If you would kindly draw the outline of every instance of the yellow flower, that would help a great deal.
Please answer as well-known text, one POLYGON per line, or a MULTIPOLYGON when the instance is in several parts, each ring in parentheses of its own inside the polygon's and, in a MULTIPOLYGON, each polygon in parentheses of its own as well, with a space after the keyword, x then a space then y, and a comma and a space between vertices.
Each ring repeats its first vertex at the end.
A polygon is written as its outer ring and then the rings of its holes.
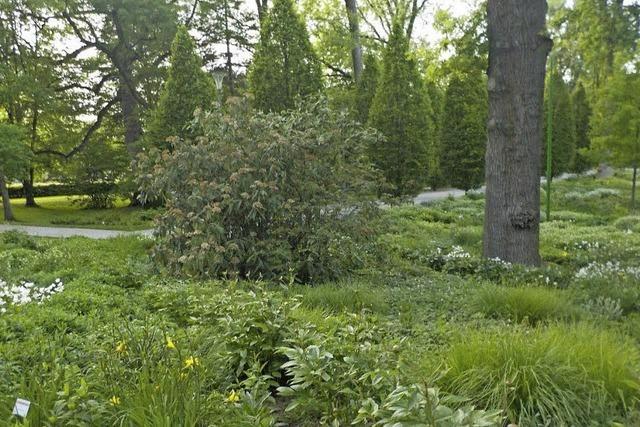
POLYGON ((196 357, 190 356, 189 358, 185 359, 184 366, 186 368, 191 368, 197 366, 199 366, 199 359, 196 357))
POLYGON ((115 351, 117 353, 126 353, 127 347, 125 342, 123 341, 119 341, 116 346, 115 351))
POLYGON ((234 390, 233 389, 225 399, 224 402, 229 403, 234 403, 239 401, 240 399, 240 395, 234 390))
POLYGON ((114 406, 120 405, 121 401, 121 400, 117 395, 116 397, 115 395, 110 398, 109 403, 114 406))
POLYGON ((166 342, 167 348, 172 350, 175 349, 176 349, 176 347, 174 343, 171 338, 172 337, 166 337, 166 342))

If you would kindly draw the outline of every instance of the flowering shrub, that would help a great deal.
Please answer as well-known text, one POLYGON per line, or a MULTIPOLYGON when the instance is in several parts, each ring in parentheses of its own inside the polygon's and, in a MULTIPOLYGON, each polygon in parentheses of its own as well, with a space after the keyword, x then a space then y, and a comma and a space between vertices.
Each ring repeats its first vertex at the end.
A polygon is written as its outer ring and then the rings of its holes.
POLYGON ((57 279, 50 285, 46 287, 40 287, 31 282, 23 282, 19 285, 9 285, 0 278, 0 313, 5 313, 8 306, 15 306, 27 304, 33 302, 40 304, 55 294, 64 291, 64 286, 61 280, 57 279))
POLYGON ((197 116, 194 125, 202 136, 193 141, 174 141, 174 152, 153 152, 141 158, 142 170, 154 170, 140 178, 143 194, 165 197, 167 208, 159 220, 156 231, 158 242, 154 252, 154 258, 175 274, 198 277, 278 278, 292 274, 300 282, 319 281, 338 277, 359 265, 367 239, 373 232, 368 225, 368 218, 377 210, 372 202, 378 187, 378 178, 366 156, 366 148, 379 139, 374 132, 360 127, 344 114, 331 112, 324 101, 299 110, 280 114, 249 111, 240 101, 227 112, 218 110, 197 116))

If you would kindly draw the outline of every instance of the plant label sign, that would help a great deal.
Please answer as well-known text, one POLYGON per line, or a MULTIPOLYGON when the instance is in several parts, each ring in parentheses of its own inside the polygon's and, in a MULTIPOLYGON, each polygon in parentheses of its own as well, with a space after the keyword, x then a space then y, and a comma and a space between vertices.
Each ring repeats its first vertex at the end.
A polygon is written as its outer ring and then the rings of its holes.
POLYGON ((13 410, 12 415, 15 415, 24 418, 26 417, 30 407, 30 401, 24 399, 18 398, 17 397, 13 410))

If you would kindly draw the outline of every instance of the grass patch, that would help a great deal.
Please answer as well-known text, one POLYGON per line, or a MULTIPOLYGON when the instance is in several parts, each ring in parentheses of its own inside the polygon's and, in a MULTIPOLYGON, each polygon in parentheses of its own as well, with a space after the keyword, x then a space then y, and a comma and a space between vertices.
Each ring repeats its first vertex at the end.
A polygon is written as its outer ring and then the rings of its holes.
POLYGON ((375 289, 370 285, 354 282, 340 282, 342 283, 328 284, 311 287, 307 286, 296 287, 295 292, 299 293, 302 297, 302 304, 310 308, 320 308, 336 313, 345 311, 348 312, 356 313, 366 310, 376 313, 385 313, 389 310, 389 305, 385 297, 386 293, 385 289, 375 289))
POLYGON ((499 333, 475 332, 466 335, 450 349, 447 359, 448 370, 441 381, 447 389, 457 394, 470 397, 473 403, 478 405, 505 409, 511 422, 523 426, 547 425, 566 426, 590 425, 594 422, 602 425, 623 419, 627 410, 635 405, 640 394, 640 384, 637 373, 638 352, 629 341, 616 334, 585 324, 569 326, 558 325, 548 328, 538 328, 530 331, 517 329, 499 333))
POLYGON ((59 196, 48 197, 36 198, 39 208, 28 208, 24 206, 24 199, 12 199, 12 206, 17 223, 28 225, 53 226, 125 230, 137 230, 151 228, 153 224, 153 219, 157 212, 153 210, 147 210, 137 207, 130 207, 128 201, 120 198, 116 203, 116 207, 109 209, 85 209, 73 201, 79 197, 59 196))
POLYGON ((513 288, 490 285, 484 287, 479 290, 472 305, 474 310, 494 318, 513 320, 517 322, 528 322, 532 324, 536 324, 542 321, 575 318, 579 316, 579 311, 565 295, 562 291, 538 287, 521 287, 513 288))

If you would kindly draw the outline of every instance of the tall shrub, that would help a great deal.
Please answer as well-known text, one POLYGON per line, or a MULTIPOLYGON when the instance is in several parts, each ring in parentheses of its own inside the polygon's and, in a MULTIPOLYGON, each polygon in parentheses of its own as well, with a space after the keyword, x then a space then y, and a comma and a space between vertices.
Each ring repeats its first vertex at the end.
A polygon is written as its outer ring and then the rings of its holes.
POLYGON ((377 166, 382 170, 388 182, 395 186, 395 195, 403 195, 416 193, 426 184, 427 176, 429 139, 432 135, 432 128, 429 118, 429 101, 415 61, 409 56, 409 42, 399 21, 394 26, 383 56, 383 69, 369 115, 369 124, 378 130, 385 136, 385 140, 372 147, 372 157, 377 166))
POLYGON ((202 61, 196 52, 194 42, 185 27, 180 27, 177 32, 171 48, 170 64, 167 79, 162 89, 157 106, 152 115, 145 137, 149 144, 161 148, 170 148, 166 138, 189 136, 185 128, 193 118, 194 111, 199 108, 208 108, 212 105, 215 98, 215 89, 211 78, 202 68, 202 61))
POLYGON ((440 136, 441 159, 440 166, 444 179, 448 184, 466 191, 480 186, 484 180, 484 161, 487 137, 486 125, 488 110, 488 101, 485 81, 479 73, 472 73, 465 75, 454 75, 451 79, 446 91, 444 108, 442 116, 443 120, 440 136))
POLYGON ((249 85, 254 97, 254 106, 263 111, 281 111, 293 108, 297 98, 319 92, 322 88, 322 80, 320 63, 311 45, 306 27, 294 9, 294 4, 292 0, 274 0, 273 4, 261 25, 260 41, 256 47, 252 63, 249 69, 249 85))
POLYGON ((231 276, 275 279, 291 276, 302 282, 318 281, 335 278, 358 266, 366 238, 370 233, 367 217, 374 210, 369 201, 376 190, 376 176, 366 155, 366 147, 378 141, 378 136, 349 119, 347 113, 332 112, 324 101, 279 114, 248 111, 243 105, 234 106, 228 114, 217 110, 197 117, 198 130, 203 136, 186 144, 177 144, 174 152, 148 168, 155 173, 141 177, 143 194, 165 194, 167 207, 156 228, 157 244, 154 253, 155 259, 175 274, 199 277, 231 276))

